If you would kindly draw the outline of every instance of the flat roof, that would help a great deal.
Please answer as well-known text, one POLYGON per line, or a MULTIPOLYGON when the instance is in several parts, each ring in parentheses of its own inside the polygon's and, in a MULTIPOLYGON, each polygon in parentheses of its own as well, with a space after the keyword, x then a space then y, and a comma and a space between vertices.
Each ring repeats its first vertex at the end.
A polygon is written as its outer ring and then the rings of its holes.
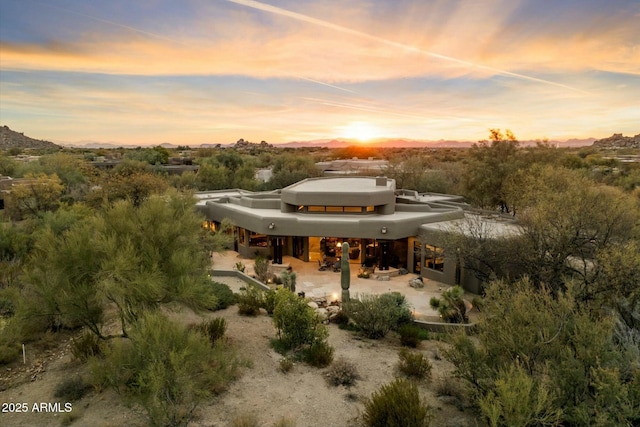
POLYGON ((461 232, 468 236, 481 235, 484 237, 494 239, 508 237, 513 237, 521 234, 521 228, 516 224, 515 220, 504 219, 490 215, 484 215, 466 212, 463 218, 422 224, 419 228, 423 231, 461 232))
POLYGON ((288 191, 323 193, 327 193, 340 192, 345 194, 350 193, 363 192, 370 193, 374 191, 388 191, 393 189, 393 180, 385 177, 385 186, 380 186, 376 185, 377 182, 375 177, 339 177, 321 178, 307 179, 286 187, 288 191))

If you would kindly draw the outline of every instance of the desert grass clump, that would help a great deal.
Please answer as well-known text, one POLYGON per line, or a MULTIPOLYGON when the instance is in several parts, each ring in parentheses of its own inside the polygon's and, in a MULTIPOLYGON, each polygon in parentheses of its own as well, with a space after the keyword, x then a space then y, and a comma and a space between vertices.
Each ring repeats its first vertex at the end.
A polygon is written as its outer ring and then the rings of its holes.
POLYGON ((209 339, 211 345, 214 345, 217 341, 223 337, 226 331, 227 326, 226 319, 218 317, 204 322, 195 326, 194 329, 209 339))
POLYGON ((236 303, 236 297, 233 292, 228 285, 214 281, 211 284, 211 289, 213 293, 217 300, 216 310, 221 310, 226 308, 236 303))
POLYGON ((261 424, 258 418, 255 414, 245 413, 246 414, 241 414, 235 417, 232 422, 232 427, 260 427, 261 424))
POLYGON ((326 374, 326 377, 329 383, 334 386, 344 386, 349 387, 353 386, 360 377, 354 364, 343 359, 340 359, 333 363, 326 374))
POLYGON ((245 288, 241 289, 240 293, 236 296, 237 299, 238 311, 241 315, 252 316, 256 316, 258 315, 263 304, 263 292, 254 286, 248 286, 245 288))
POLYGON ((345 325, 349 323, 349 317, 344 310, 339 310, 333 318, 331 318, 331 322, 340 325, 345 325))
POLYGON ((74 357, 78 360, 85 362, 92 356, 99 356, 102 352, 102 344, 99 339, 94 333, 86 332, 79 338, 72 341, 71 351, 74 357))
POLYGON ((294 363, 292 359, 287 357, 283 358, 279 361, 279 369, 282 373, 286 373, 290 372, 293 368, 294 367, 294 363))
POLYGON ((86 382, 79 376, 76 377, 68 378, 64 380, 55 387, 54 393, 54 397, 68 402, 80 400, 91 389, 91 385, 86 382))
POLYGON ((270 316, 274 314, 276 302, 276 291, 272 289, 271 290, 264 292, 264 297, 262 303, 262 308, 264 308, 270 316))
POLYGON ((421 399, 416 385, 412 382, 405 379, 397 379, 389 384, 384 385, 369 398, 365 400, 365 407, 362 419, 364 426, 369 427, 428 427, 431 419, 431 410, 421 399))
POLYGON ((400 339, 401 345, 407 347, 416 348, 419 346, 421 339, 421 328, 411 323, 408 323, 403 325, 398 328, 398 334, 400 335, 400 339))
POLYGON ((296 427, 296 423, 293 419, 283 417, 274 423, 274 427, 296 427))
POLYGON ((438 377, 434 382, 434 390, 437 396, 445 396, 454 398, 454 405, 459 408, 463 408, 468 399, 467 392, 459 379, 448 376, 449 377, 438 377))
POLYGON ((325 341, 317 341, 309 347, 302 352, 303 360, 310 365, 316 367, 322 368, 328 366, 332 363, 333 359, 334 351, 333 347, 325 341))
POLYGON ((71 412, 70 412, 63 414, 60 420, 60 425, 64 427, 64 426, 68 426, 74 423, 74 422, 82 417, 82 412, 76 409, 75 409, 71 412))
POLYGON ((411 351, 405 348, 402 348, 399 353, 399 361, 397 365, 398 370, 407 377, 421 380, 424 379, 429 379, 431 375, 432 366, 430 362, 422 353, 411 351))

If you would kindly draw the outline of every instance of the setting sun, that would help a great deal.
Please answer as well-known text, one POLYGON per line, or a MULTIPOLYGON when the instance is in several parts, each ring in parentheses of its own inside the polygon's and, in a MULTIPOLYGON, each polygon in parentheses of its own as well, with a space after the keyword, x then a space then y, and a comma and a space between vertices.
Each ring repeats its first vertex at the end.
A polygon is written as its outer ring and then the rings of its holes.
POLYGON ((345 138, 358 140, 362 142, 367 142, 375 138, 381 137, 380 130, 375 126, 367 122, 359 121, 355 121, 357 122, 352 122, 341 128, 340 135, 345 138))

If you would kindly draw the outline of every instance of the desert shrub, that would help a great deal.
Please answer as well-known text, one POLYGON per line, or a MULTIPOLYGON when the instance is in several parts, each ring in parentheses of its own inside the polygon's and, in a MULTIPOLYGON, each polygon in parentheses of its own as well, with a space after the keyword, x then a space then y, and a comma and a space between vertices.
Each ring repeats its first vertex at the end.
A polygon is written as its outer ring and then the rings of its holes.
POLYGON ((280 360, 279 364, 279 368, 281 372, 286 373, 290 372, 293 368, 294 364, 293 360, 291 358, 285 357, 280 360))
POLYGON ((71 347, 71 351, 74 357, 82 362, 86 362, 91 357, 100 355, 102 351, 102 345, 98 337, 94 334, 86 331, 82 336, 74 340, 71 347))
POLYGON ((325 367, 331 364, 333 360, 334 350, 332 346, 325 341, 317 341, 303 351, 303 360, 310 365, 316 367, 325 367))
POLYGON ((276 291, 274 290, 269 290, 264 293, 263 303, 262 307, 266 310, 269 315, 273 315, 275 309, 276 299, 276 291))
POLYGON ((338 386, 343 385, 347 387, 353 386, 359 377, 355 364, 342 359, 340 359, 333 363, 326 374, 326 378, 331 385, 338 386))
POLYGON ((431 419, 431 411, 429 407, 425 405, 421 399, 417 388, 415 384, 409 381, 402 379, 397 379, 391 383, 383 386, 377 391, 372 394, 365 402, 365 409, 362 418, 363 422, 366 427, 428 427, 431 419))
POLYGON ((250 316, 255 316, 259 313, 260 309, 263 304, 263 292, 257 288, 253 286, 248 286, 245 288, 243 288, 237 296, 237 300, 238 310, 240 314, 250 316))
POLYGON ((91 385, 86 382, 79 376, 71 378, 68 378, 64 380, 55 387, 54 393, 54 397, 66 401, 76 401, 81 399, 91 389, 91 385))
POLYGON ((259 255, 255 260, 254 271, 258 280, 266 284, 268 280, 269 276, 269 260, 259 255))
POLYGON ((417 352, 413 352, 405 348, 402 348, 399 353, 399 361, 397 367, 400 372, 408 377, 419 379, 423 379, 430 378, 431 374, 432 366, 428 359, 421 353, 417 352))
POLYGON ((292 292, 296 292, 296 285, 297 275, 295 272, 287 271, 283 271, 280 276, 280 280, 285 289, 287 289, 292 292))
POLYGON ((117 390, 128 404, 142 407, 152 426, 186 426, 192 418, 195 410, 200 403, 223 391, 229 382, 236 377, 239 361, 233 352, 220 339, 214 346, 201 334, 175 323, 156 313, 146 315, 133 326, 128 339, 116 339, 104 352, 104 358, 91 358, 89 364, 93 384, 98 387, 108 387, 117 390))
POLYGON ((0 365, 4 364, 8 364, 18 359, 21 353, 21 343, 26 342, 25 337, 22 336, 21 329, 16 318, 14 317, 9 319, 0 319, 0 365))
POLYGON ((201 323, 195 326, 195 330, 203 335, 208 338, 211 344, 214 345, 216 341, 223 337, 226 331, 227 326, 226 319, 218 317, 201 323))
POLYGON ((393 312, 394 322, 392 326, 392 330, 397 330, 401 326, 413 322, 414 318, 408 302, 405 296, 398 292, 389 292, 381 295, 381 299, 387 304, 393 308, 393 312))
POLYGON ((216 282, 211 282, 211 288, 217 300, 217 305, 216 310, 221 310, 226 308, 236 303, 236 298, 233 292, 227 284, 216 282))
POLYGON ((283 417, 274 423, 274 427, 295 427, 296 425, 295 421, 288 418, 283 417))
POLYGON ((325 340, 328 335, 328 332, 325 326, 321 324, 312 308, 308 306, 306 301, 290 291, 283 289, 279 289, 276 293, 276 303, 273 317, 273 321, 277 329, 278 338, 282 343, 285 348, 296 351, 303 348, 325 340))
POLYGON ((437 396, 447 396, 456 398, 457 404, 456 406, 460 405, 467 400, 467 396, 466 391, 462 382, 458 379, 453 377, 448 376, 446 377, 439 377, 435 382, 434 386, 434 390, 437 396))
POLYGON ((16 318, 12 318, 7 320, 3 319, 0 319, 0 365, 10 363, 18 359, 21 352, 21 343, 26 342, 20 331, 19 325, 15 324, 17 323, 16 318))
POLYGON ((285 356, 289 353, 290 349, 288 345, 281 340, 277 338, 272 338, 269 342, 272 349, 278 353, 284 356, 285 356))
POLYGON ((20 300, 19 293, 17 289, 13 288, 6 288, 4 289, 0 289, 0 317, 10 317, 14 315, 16 310, 15 302, 20 300))
POLYGON ((261 425, 257 416, 254 414, 244 413, 246 414, 241 414, 235 417, 232 422, 232 427, 260 427, 261 425))
POLYGON ((60 420, 60 425, 63 426, 68 426, 72 424, 81 417, 81 413, 75 409, 71 412, 70 412, 63 414, 60 420))
POLYGON ((443 292, 441 298, 432 297, 430 300, 430 306, 438 311, 444 321, 452 323, 468 323, 468 317, 466 313, 466 307, 463 299, 464 291, 461 286, 455 286, 443 292))
POLYGON ((339 310, 336 314, 331 320, 332 322, 337 324, 340 325, 345 325, 349 323, 349 317, 344 310, 339 310))
MULTIPOLYGON (((516 365, 511 367, 508 371, 501 371, 496 383, 495 391, 490 392, 478 400, 478 405, 481 413, 491 427, 550 425, 559 425, 563 411, 559 408, 554 408, 553 397, 550 392, 548 383, 542 382, 536 384, 536 380, 521 367, 516 365)), ((606 422, 598 425, 614 425, 606 422)), ((594 425, 589 422, 579 425, 594 425)))
POLYGON ((406 347, 416 348, 420 344, 421 328, 412 324, 406 324, 399 327, 398 330, 400 337, 401 344, 406 347))
POLYGON ((471 304, 472 302, 472 308, 478 310, 476 311, 480 312, 484 311, 485 303, 484 298, 480 296, 474 296, 472 299, 471 304))
POLYGON ((374 339, 378 339, 383 337, 391 330, 395 330, 400 326, 412 320, 412 314, 407 303, 405 298, 396 292, 379 295, 362 295, 345 303, 343 307, 350 319, 354 321, 366 337, 374 339))
POLYGON ((4 364, 8 364, 13 362, 18 359, 20 355, 21 349, 20 345, 16 343, 0 343, 0 365, 4 364))

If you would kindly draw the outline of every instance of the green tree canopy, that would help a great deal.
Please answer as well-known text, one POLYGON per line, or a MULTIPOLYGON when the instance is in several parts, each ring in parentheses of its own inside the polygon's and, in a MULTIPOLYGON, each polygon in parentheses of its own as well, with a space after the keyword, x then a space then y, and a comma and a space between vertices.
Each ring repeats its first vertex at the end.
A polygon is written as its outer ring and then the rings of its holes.
POLYGON ((477 341, 460 334, 445 355, 455 366, 455 375, 463 379, 470 388, 474 400, 492 426, 514 426, 565 425, 632 426, 640 420, 640 369, 630 369, 630 362, 613 339, 614 317, 586 309, 574 296, 571 284, 565 292, 555 295, 546 289, 538 289, 526 280, 514 283, 496 282, 488 286, 484 313, 478 325, 479 331, 477 341))
POLYGON ((39 235, 28 272, 24 316, 44 328, 74 327, 82 324, 101 337, 105 308, 114 307, 119 315, 123 335, 127 335, 127 325, 135 321, 142 312, 170 301, 178 301, 195 308, 211 308, 217 305, 210 287, 208 277, 209 253, 204 245, 202 219, 194 210, 194 200, 189 196, 171 192, 165 195, 151 197, 137 207, 130 201, 121 201, 95 216, 82 219, 58 235, 50 227, 39 235))

